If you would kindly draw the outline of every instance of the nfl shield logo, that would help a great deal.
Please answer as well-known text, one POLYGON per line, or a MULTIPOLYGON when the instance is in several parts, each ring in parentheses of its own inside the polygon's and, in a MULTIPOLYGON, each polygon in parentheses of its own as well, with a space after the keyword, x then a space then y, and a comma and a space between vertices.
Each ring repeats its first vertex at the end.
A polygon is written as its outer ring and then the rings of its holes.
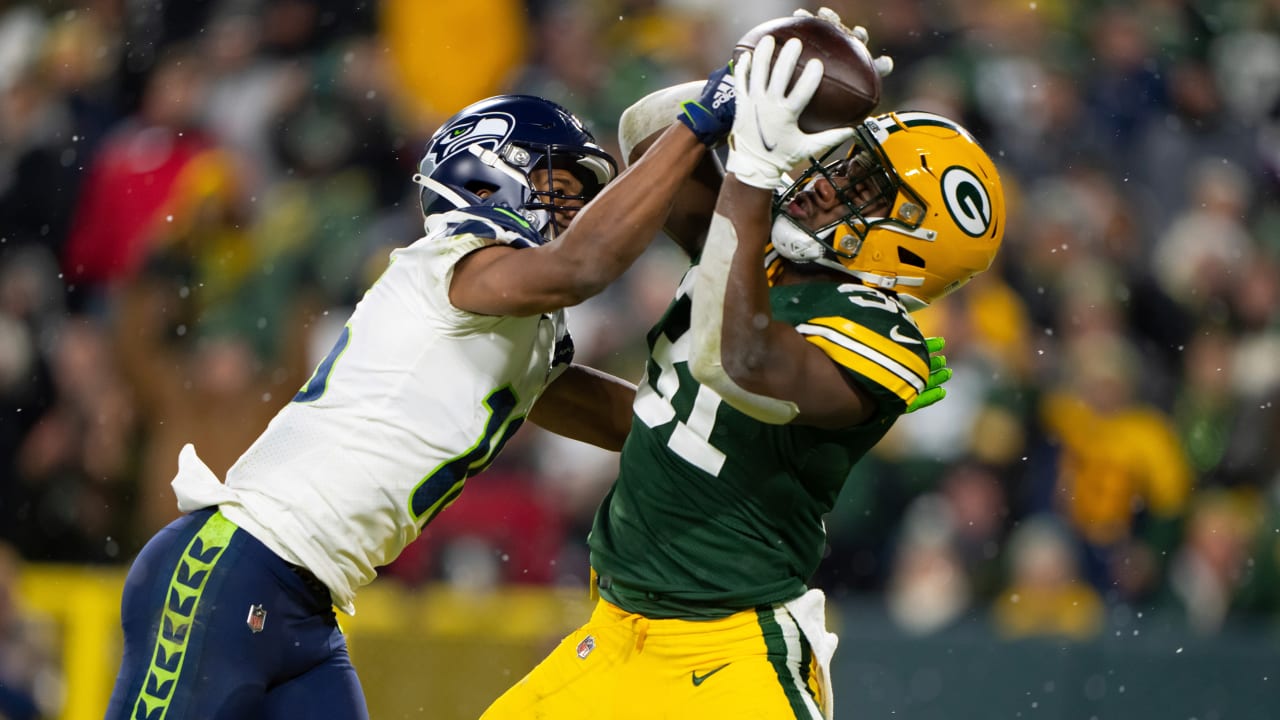
POLYGON ((261 604, 251 605, 246 619, 246 623, 250 630, 255 634, 261 632, 264 628, 267 612, 261 604))
POLYGON ((577 655, 580 659, 585 659, 593 650, 595 646, 595 641, 593 636, 588 635, 578 644, 576 649, 577 655))

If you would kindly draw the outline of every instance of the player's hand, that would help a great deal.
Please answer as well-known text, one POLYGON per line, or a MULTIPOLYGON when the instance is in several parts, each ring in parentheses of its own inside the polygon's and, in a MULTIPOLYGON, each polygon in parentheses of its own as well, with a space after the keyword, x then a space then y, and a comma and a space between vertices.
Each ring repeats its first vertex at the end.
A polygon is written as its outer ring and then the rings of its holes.
POLYGON ((823 77, 823 66, 820 60, 810 59, 791 92, 786 93, 803 48, 798 38, 787 40, 774 60, 775 39, 767 34, 752 52, 744 52, 733 67, 737 108, 735 114, 726 169, 746 185, 771 191, 776 188, 782 175, 801 161, 822 155, 829 149, 846 141, 853 135, 853 128, 841 127, 810 134, 801 131, 797 124, 800 115, 814 95, 823 77))
POLYGON ((689 128, 705 146, 714 147, 726 139, 732 128, 735 111, 735 89, 731 63, 712 72, 703 87, 699 98, 683 102, 678 120, 689 128))
MULTIPOLYGON (((851 28, 845 24, 834 10, 821 6, 816 15, 805 9, 794 10, 793 16, 804 17, 816 17, 829 22, 841 29, 845 33, 869 48, 869 34, 863 26, 856 25, 851 28)), ((886 77, 893 71, 894 63, 892 57, 885 55, 873 56, 873 65, 880 77, 886 77)))
POLYGON ((952 377, 952 370, 946 366, 946 357, 940 353, 946 347, 944 338, 938 336, 925 338, 926 348, 930 356, 930 374, 925 388, 907 408, 905 412, 911 413, 934 404, 946 397, 946 389, 941 386, 952 377))

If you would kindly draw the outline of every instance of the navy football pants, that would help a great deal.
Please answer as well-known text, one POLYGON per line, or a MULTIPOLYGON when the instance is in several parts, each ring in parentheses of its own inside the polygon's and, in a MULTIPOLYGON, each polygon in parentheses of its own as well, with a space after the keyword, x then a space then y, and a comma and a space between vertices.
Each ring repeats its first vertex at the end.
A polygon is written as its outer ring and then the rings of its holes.
POLYGON ((123 659, 106 716, 110 720, 270 720, 285 719, 368 720, 364 697, 326 591, 313 580, 309 582, 265 546, 211 508, 183 516, 155 535, 142 550, 129 570, 122 597, 123 659))

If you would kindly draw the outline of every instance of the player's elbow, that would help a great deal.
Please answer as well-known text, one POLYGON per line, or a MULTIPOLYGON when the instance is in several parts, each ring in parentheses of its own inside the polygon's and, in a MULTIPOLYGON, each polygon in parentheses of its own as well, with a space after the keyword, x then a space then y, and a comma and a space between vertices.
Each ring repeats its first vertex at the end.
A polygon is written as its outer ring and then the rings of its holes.
POLYGON ((752 374, 748 369, 750 365, 733 356, 725 356, 715 348, 701 347, 691 351, 689 363, 690 372, 695 380, 722 395, 747 387, 752 384, 752 374))
POLYGON ((795 403, 755 392, 748 388, 748 381, 741 380, 733 374, 744 367, 739 363, 723 364, 718 357, 705 354, 693 353, 690 359, 690 372, 702 385, 716 392, 728 405, 754 419, 770 424, 785 424, 790 422, 799 414, 795 403))
POLYGON ((695 347, 690 354, 688 367, 693 378, 699 383, 715 389, 716 384, 722 374, 722 368, 720 362, 719 353, 708 348, 701 348, 695 347))

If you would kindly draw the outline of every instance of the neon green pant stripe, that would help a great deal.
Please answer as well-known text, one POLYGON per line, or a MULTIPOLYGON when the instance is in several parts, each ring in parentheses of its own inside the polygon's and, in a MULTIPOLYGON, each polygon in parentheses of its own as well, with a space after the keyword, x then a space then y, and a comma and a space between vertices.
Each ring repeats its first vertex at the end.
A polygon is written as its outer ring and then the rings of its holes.
POLYGON ((186 548, 170 580, 151 664, 133 711, 133 717, 144 717, 150 720, 164 720, 185 660, 192 625, 202 594, 212 570, 238 527, 216 512, 199 530, 186 548))

